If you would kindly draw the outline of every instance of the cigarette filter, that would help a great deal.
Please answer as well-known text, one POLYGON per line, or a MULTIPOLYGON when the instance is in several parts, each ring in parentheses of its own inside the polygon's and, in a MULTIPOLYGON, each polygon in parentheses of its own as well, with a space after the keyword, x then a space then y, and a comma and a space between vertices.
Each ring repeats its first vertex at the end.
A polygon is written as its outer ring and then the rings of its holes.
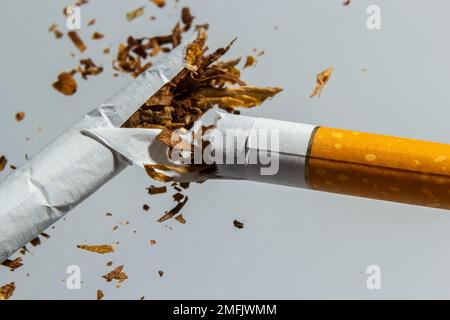
MULTIPOLYGON (((450 145, 446 144, 340 129, 265 119, 221 114, 221 118, 218 122, 218 128, 225 134, 226 130, 240 129, 247 133, 247 141, 243 148, 231 150, 236 154, 245 153, 245 159, 250 159, 252 154, 270 153, 279 155, 279 171, 274 175, 262 175, 260 169, 264 166, 247 163, 239 166, 226 164, 218 166, 218 174, 224 178, 245 179, 307 188, 315 190, 438 208, 450 210, 450 145), (277 129, 279 137, 279 147, 275 149, 267 148, 267 144, 262 145, 248 132, 260 129, 270 130, 277 129)), ((231 152, 225 149, 224 154, 231 152)))

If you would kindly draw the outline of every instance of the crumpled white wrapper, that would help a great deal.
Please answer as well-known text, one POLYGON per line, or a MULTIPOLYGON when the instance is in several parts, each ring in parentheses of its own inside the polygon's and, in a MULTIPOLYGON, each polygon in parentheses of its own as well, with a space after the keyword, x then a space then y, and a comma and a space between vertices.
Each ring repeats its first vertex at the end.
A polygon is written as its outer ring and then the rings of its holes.
POLYGON ((38 235, 133 162, 146 161, 153 164, 160 159, 152 159, 145 149, 139 150, 139 139, 150 139, 158 133, 147 129, 145 135, 138 129, 118 129, 144 102, 185 68, 185 46, 196 37, 191 35, 188 40, 163 58, 153 67, 145 72, 99 107, 87 114, 83 118, 35 156, 27 163, 0 181, 0 263, 38 235), (122 154, 100 139, 106 131, 113 144, 115 137, 114 130, 124 130, 128 134, 119 134, 116 140, 121 139, 129 149, 121 147, 122 154))

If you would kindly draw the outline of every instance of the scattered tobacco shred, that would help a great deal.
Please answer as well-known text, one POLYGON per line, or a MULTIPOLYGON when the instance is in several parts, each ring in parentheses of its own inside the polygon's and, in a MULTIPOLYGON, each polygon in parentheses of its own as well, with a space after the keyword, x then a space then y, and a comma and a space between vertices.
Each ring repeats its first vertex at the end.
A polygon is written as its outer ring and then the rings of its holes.
POLYGON ((41 241, 39 237, 37 237, 33 239, 30 242, 30 244, 34 247, 39 246, 41 243, 41 241))
POLYGON ((330 67, 318 74, 316 78, 316 83, 317 83, 315 88, 310 96, 310 97, 319 96, 320 98, 320 95, 324 86, 326 85, 330 78, 332 73, 333 73, 334 69, 333 67, 330 67))
POLYGON ((80 52, 84 52, 86 49, 87 48, 83 41, 80 37, 76 31, 69 31, 68 34, 69 37, 80 52))
POLYGON ((131 74, 134 78, 152 66, 151 62, 143 62, 149 57, 153 57, 162 52, 165 53, 169 52, 180 44, 182 39, 182 32, 189 29, 193 19, 189 12, 185 10, 182 19, 184 26, 183 29, 178 21, 172 30, 171 34, 159 36, 139 38, 136 38, 129 36, 126 44, 123 43, 119 45, 118 51, 116 59, 113 63, 113 68, 118 71, 131 74))
POLYGON ((10 165, 10 167, 12 170, 16 170, 18 168, 16 166, 12 165, 10 165))
POLYGON ((179 192, 178 192, 172 196, 174 200, 174 201, 179 202, 184 198, 184 195, 179 192))
POLYGON ((166 0, 149 0, 152 2, 157 5, 157 6, 161 8, 165 6, 166 4, 166 0))
POLYGON ((140 7, 126 14, 126 17, 128 21, 131 21, 137 18, 138 17, 142 16, 144 13, 145 7, 140 7))
POLYGON ((143 210, 146 211, 148 211, 150 209, 149 205, 145 204, 143 206, 143 210))
POLYGON ((351 0, 344 0, 343 4, 344 6, 348 6, 351 2, 351 0))
POLYGON ((189 7, 183 7, 182 10, 181 15, 181 19, 184 25, 183 30, 183 31, 187 32, 186 31, 190 30, 191 27, 194 19, 196 17, 192 16, 192 15, 189 7))
POLYGON ((239 228, 237 229, 242 229, 244 228, 244 224, 241 222, 237 220, 234 220, 233 223, 234 227, 239 228))
MULTIPOLYGON (((158 128, 163 129, 158 139, 170 147, 175 147, 177 139, 171 140, 173 130, 181 128, 190 129, 195 121, 202 117, 205 112, 214 107, 220 108, 228 112, 239 113, 236 109, 240 107, 249 108, 257 106, 278 93, 283 89, 248 86, 242 79, 238 65, 242 59, 219 61, 221 57, 227 53, 234 41, 227 46, 208 54, 206 43, 208 24, 194 26, 198 33, 198 38, 188 46, 185 57, 188 67, 144 103, 124 124, 124 128, 158 128)), ((114 70, 137 76, 153 65, 147 59, 162 53, 168 53, 182 42, 182 33, 191 29, 194 19, 189 8, 183 7, 181 13, 181 22, 176 23, 171 32, 166 35, 140 38, 129 36, 125 43, 120 44, 113 66, 114 70)), ((75 71, 61 73, 52 87, 66 95, 76 93, 77 85, 73 77, 78 71, 83 78, 101 73, 104 69, 95 65, 91 59, 83 59, 75 71)), ((172 196, 177 203, 175 207, 159 218, 159 223, 173 218, 182 224, 186 223, 181 211, 189 199, 179 191, 189 188, 189 183, 173 183, 172 187, 178 192, 172 196)), ((198 168, 183 168, 159 165, 146 165, 145 168, 149 176, 159 181, 168 182, 172 179, 156 170, 168 171, 189 172, 198 168)), ((116 280, 120 283, 128 278, 121 265, 102 277, 108 282, 116 280)), ((112 246, 95 246, 79 245, 78 248, 99 253, 114 252, 112 246)), ((86 46, 76 32, 69 32, 69 37, 81 52, 86 51, 86 46)), ((129 22, 144 14, 144 6, 126 14, 129 22)), ((166 186, 158 187, 150 186, 147 192, 152 195, 168 192, 166 186)), ((256 62, 256 57, 247 58, 244 68, 250 67, 256 62)), ((150 0, 160 7, 165 7, 165 0, 150 0)), ((243 229, 244 224, 236 220, 232 223, 237 228, 243 229)), ((92 39, 101 39, 104 35, 94 32, 92 39)), ((104 295, 101 290, 97 290, 97 298, 101 299, 104 295)), ((149 240, 150 245, 156 245, 156 240, 149 240)), ((161 270, 157 272, 161 278, 165 274, 161 270)), ((107 47, 102 53, 107 54, 111 51, 107 47)), ((149 205, 143 205, 143 210, 149 210, 149 205)), ((96 20, 91 20, 87 25, 93 25, 96 20)), ((108 262, 106 266, 111 267, 113 262, 108 262)), ((78 0, 84 4, 86 0, 78 0)), ((119 227, 114 226, 113 231, 119 227)))
POLYGON ((84 59, 80 60, 80 66, 77 67, 77 71, 81 74, 82 78, 86 80, 88 75, 89 76, 94 76, 99 74, 103 71, 103 67, 99 66, 97 66, 89 57, 88 59, 84 59))
POLYGON ((0 288, 0 300, 7 300, 11 298, 14 293, 15 289, 16 289, 14 281, 10 283, 5 285, 1 287, 0 288))
POLYGON ((58 75, 58 80, 52 85, 54 89, 55 89, 61 93, 68 96, 73 95, 77 90, 77 84, 73 76, 75 74, 75 70, 70 72, 64 72, 58 75))
POLYGON ((188 189, 190 185, 190 183, 188 182, 181 182, 179 185, 184 189, 188 189))
POLYGON ((96 22, 96 19, 93 19, 89 21, 87 25, 89 26, 93 26, 96 22))
POLYGON ((184 206, 187 202, 188 201, 188 197, 186 196, 184 199, 184 201, 179 202, 174 208, 167 212, 161 217, 156 221, 160 223, 163 222, 172 218, 179 213, 184 206))
POLYGON ((0 172, 3 171, 6 166, 8 161, 6 157, 2 155, 1 157, 0 155, 0 172))
POLYGON ((104 296, 104 292, 102 290, 98 289, 96 293, 96 299, 98 300, 102 300, 104 296))
POLYGON ((119 282, 120 283, 128 279, 128 277, 125 272, 123 272, 124 265, 121 265, 105 275, 101 276, 108 282, 112 282, 110 281, 115 280, 119 282))
POLYGON ((152 195, 158 194, 162 194, 167 192, 167 188, 166 186, 158 187, 152 185, 148 188, 147 189, 149 194, 152 195))
POLYGON ((105 254, 114 252, 114 247, 110 245, 77 245, 77 248, 84 250, 93 252, 101 254, 105 254))
POLYGON ((98 32, 94 32, 91 38, 94 40, 99 40, 104 38, 104 35, 102 33, 98 32))
POLYGON ((19 254, 25 255, 28 251, 29 253, 29 251, 26 246, 25 246, 21 248, 19 252, 21 253, 19 254))
POLYGON ((243 67, 244 69, 252 66, 256 63, 256 58, 253 56, 248 56, 247 55, 246 60, 244 67, 243 67))
POLYGON ((46 233, 41 233, 40 235, 45 238, 47 239, 51 238, 49 237, 51 236, 46 233))
POLYGON ((107 267, 111 267, 113 264, 113 262, 112 261, 108 261, 106 264, 107 267))
POLYGON ((181 224, 186 224, 186 221, 182 214, 181 214, 175 217, 176 222, 177 221, 181 224))
POLYGON ((17 112, 15 118, 16 116, 16 121, 19 122, 23 120, 24 118, 25 120, 25 112, 21 111, 19 112, 17 112))
POLYGON ((63 33, 62 32, 58 30, 58 28, 57 24, 52 24, 49 28, 49 32, 53 32, 54 35, 56 39, 59 39, 63 37, 63 33))
POLYGON ((13 271, 23 266, 22 259, 23 258, 19 257, 13 260, 8 259, 1 263, 1 265, 2 265, 9 268, 12 272, 13 271))

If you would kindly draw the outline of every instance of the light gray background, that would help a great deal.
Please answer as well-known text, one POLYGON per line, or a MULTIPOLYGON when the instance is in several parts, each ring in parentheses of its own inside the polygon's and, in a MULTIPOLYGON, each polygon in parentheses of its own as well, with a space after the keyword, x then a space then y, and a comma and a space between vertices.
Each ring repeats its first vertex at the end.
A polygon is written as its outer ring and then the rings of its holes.
MULTIPOLYGON (((450 215, 445 211, 255 183, 214 181, 192 186, 188 193, 190 199, 183 213, 188 222, 185 226, 171 220, 166 226, 154 222, 162 213, 173 205, 169 195, 149 198, 144 188, 153 183, 140 168, 130 167, 78 207, 48 232, 52 236, 24 258, 25 266, 14 272, 0 268, 0 285, 15 280, 17 287, 14 299, 94 299, 96 289, 104 289, 107 299, 137 299, 144 295, 147 299, 284 298, 450 298, 450 215), (104 264, 110 260, 124 265, 129 278, 119 290, 101 278, 109 269, 104 264), (66 267, 72 264, 81 266, 83 282, 82 290, 68 290, 64 283, 66 267), (104 256, 78 250, 75 245, 109 243, 120 241, 116 253, 104 256), (366 268, 374 263, 382 269, 382 290, 372 292, 366 288, 366 268), (235 218, 245 222, 245 230, 236 230, 231 223, 235 218), (112 232, 112 227, 123 220, 131 224, 112 232), (152 206, 148 214, 141 210, 145 202, 152 206), (148 245, 149 239, 157 239, 157 246, 148 245), (158 276, 158 269, 165 272, 163 279, 158 276)), ((89 47, 83 55, 103 64, 107 71, 86 81, 79 81, 79 93, 67 98, 50 88, 58 73, 73 67, 80 56, 67 37, 57 41, 46 29, 56 21, 64 31, 65 21, 61 11, 67 1, 1 0, 0 5, 0 94, 1 98, 0 151, 16 166, 25 162, 24 153, 34 154, 83 115, 130 81, 128 76, 113 78, 110 65, 111 57, 105 57, 101 50, 111 44, 113 52, 128 35, 157 35, 167 33, 173 26, 183 5, 189 5, 198 23, 209 22, 211 26, 209 44, 211 48, 222 46, 235 36, 240 37, 227 57, 246 56, 254 48, 266 51, 256 67, 244 71, 243 78, 252 84, 281 86, 285 91, 262 107, 244 112, 250 115, 445 142, 449 142, 450 45, 448 39, 450 2, 445 0, 426 1, 398 0, 353 1, 349 7, 343 7, 340 0, 315 1, 233 0, 224 1, 168 0, 168 6, 161 10, 147 0, 123 1, 94 0, 82 8, 84 26, 81 32, 89 47), (320 98, 309 99, 317 73, 332 65, 336 70, 320 98), (366 7, 371 4, 380 5, 382 15, 382 31, 369 31, 366 27, 366 7), (124 13, 146 4, 146 15, 128 24, 124 13), (106 38, 98 42, 87 40, 94 30, 103 32, 106 38), (20 110, 26 111, 26 119, 18 125, 13 115, 20 110), (92 17, 98 20, 94 27, 84 27, 92 17), (157 15, 157 21, 149 21, 149 15, 157 15), (76 59, 69 57, 70 51, 78 54, 76 59)))

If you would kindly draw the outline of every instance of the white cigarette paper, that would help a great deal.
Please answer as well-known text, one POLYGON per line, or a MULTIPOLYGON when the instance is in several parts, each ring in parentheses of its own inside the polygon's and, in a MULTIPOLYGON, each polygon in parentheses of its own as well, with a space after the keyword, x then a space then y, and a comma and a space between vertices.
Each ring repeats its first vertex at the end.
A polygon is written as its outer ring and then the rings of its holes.
POLYGON ((229 114, 220 113, 216 125, 222 136, 228 138, 239 135, 242 143, 223 144, 216 144, 214 148, 226 158, 231 158, 237 155, 244 159, 244 163, 226 163, 217 165, 217 178, 228 179, 239 179, 270 183, 303 188, 307 187, 305 176, 305 162, 311 137, 316 126, 307 124, 229 114), (261 157, 267 157, 275 163, 265 164, 255 160, 261 157), (276 165, 273 171, 269 170, 270 165, 276 165))
MULTIPOLYGON (((0 183, 0 263, 41 233, 121 171, 133 162, 129 159, 89 133, 101 130, 118 128, 150 97, 185 68, 185 50, 189 40, 174 50, 153 67, 142 74, 130 84, 96 109, 87 114, 78 122, 24 165, 5 178, 0 183)), ((135 151, 128 152, 122 151, 128 155, 135 155, 135 151)), ((130 145, 130 149, 137 150, 136 145, 130 145)), ((146 158, 150 163, 152 159, 146 158)), ((195 38, 191 35, 188 39, 195 38)))

